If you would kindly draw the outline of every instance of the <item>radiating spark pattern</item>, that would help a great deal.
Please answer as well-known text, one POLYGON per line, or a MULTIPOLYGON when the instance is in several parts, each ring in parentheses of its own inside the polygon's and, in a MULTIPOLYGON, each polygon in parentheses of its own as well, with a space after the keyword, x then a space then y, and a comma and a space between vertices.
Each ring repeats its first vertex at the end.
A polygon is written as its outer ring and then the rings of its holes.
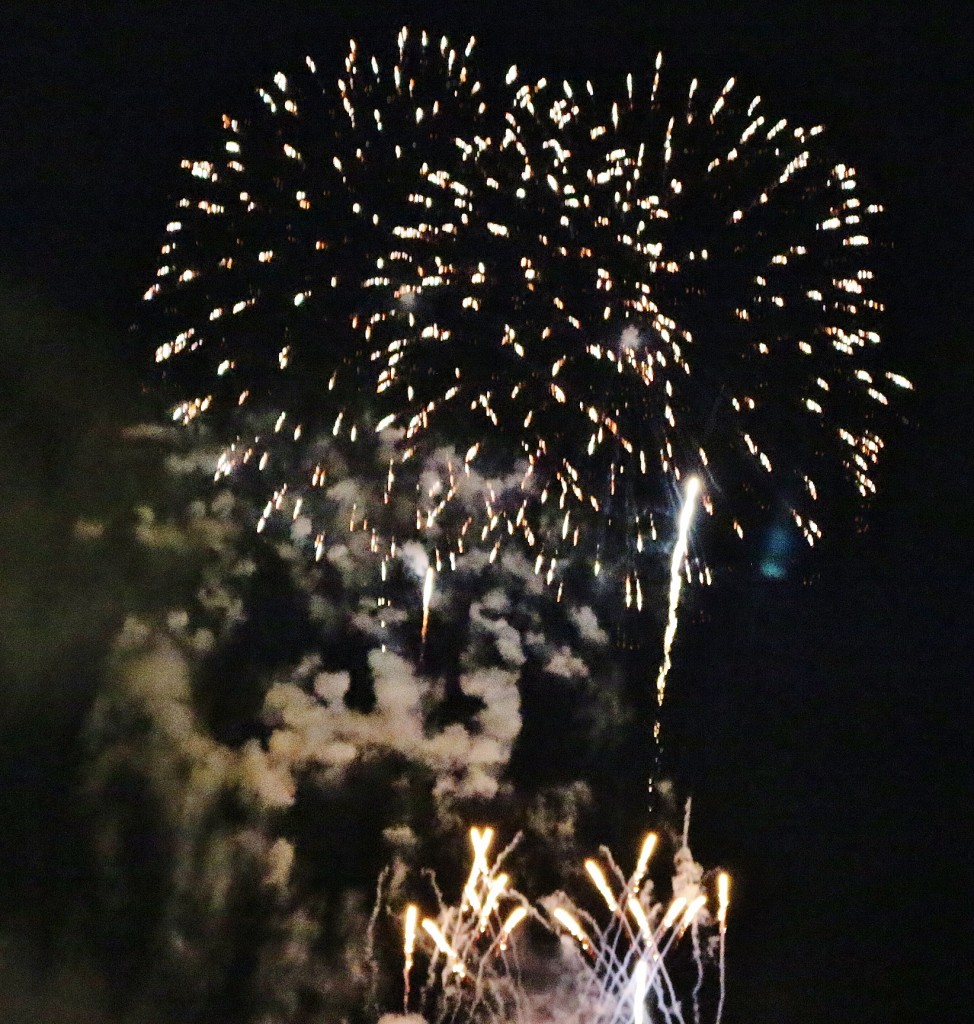
MULTIPOLYGON (((686 845, 678 852, 677 863, 684 865, 674 880, 674 892, 679 883, 682 891, 671 900, 668 909, 652 901, 651 891, 640 896, 640 880, 645 869, 642 854, 632 875, 625 878, 607 849, 600 850, 614 887, 594 859, 584 865, 611 917, 605 925, 598 925, 597 918, 574 908, 566 910, 563 904, 555 907, 551 915, 580 946, 587 980, 579 999, 587 1007, 584 1019, 607 1024, 651 1020, 683 1021, 684 1009, 666 959, 689 929, 693 933, 692 956, 695 967, 693 1019, 700 1021, 699 994, 707 968, 697 933, 702 928, 712 931, 712 923, 705 910, 708 894, 701 890, 699 872, 685 870, 693 863, 686 845), (585 919, 587 929, 578 922, 585 919)), ((715 948, 719 986, 716 1020, 720 1019, 724 1001, 723 942, 715 948)), ((727 891, 718 880, 719 899, 725 899, 727 891)), ((723 913, 721 936, 728 903, 721 902, 723 913)))
POLYGON ((628 605, 640 605, 658 517, 670 517, 674 496, 690 474, 702 479, 705 510, 737 535, 786 514, 810 546, 823 535, 824 506, 847 480, 865 498, 872 494, 891 389, 911 387, 906 377, 882 369, 869 241, 880 206, 861 197, 855 168, 829 159, 818 126, 806 128, 772 116, 731 79, 720 89, 668 79, 660 56, 646 75, 627 75, 623 89, 523 79, 517 67, 490 83, 474 68, 472 39, 463 47, 403 29, 389 54, 362 55, 353 41, 336 81, 328 82, 312 62, 259 88, 253 112, 223 119, 223 146, 208 159, 182 162, 188 178, 145 301, 159 313, 155 357, 178 396, 172 416, 183 424, 205 417, 224 444, 215 475, 245 480, 257 498, 258 529, 302 518, 308 545, 320 558, 335 485, 357 465, 383 460, 383 484, 365 484, 347 528, 369 531, 384 558, 407 533, 421 538, 438 568, 475 545, 494 558, 505 543, 521 544, 546 582, 559 586, 579 563, 611 576, 628 605))
POLYGON ((543 1005, 548 1019, 575 1024, 625 1024, 658 1020, 681 1024, 687 1019, 702 1020, 699 996, 706 976, 716 969, 719 988, 714 1019, 719 1022, 724 1002, 724 957, 729 884, 727 873, 717 875, 717 934, 705 907, 709 898, 701 867, 695 864, 685 843, 676 853, 673 897, 666 906, 653 898, 652 885, 642 885, 656 838, 648 835, 633 874, 625 878, 606 848, 583 866, 610 916, 604 924, 561 892, 546 898, 534 909, 498 868, 515 844, 510 845, 492 866, 486 859, 492 831, 470 830, 475 860, 458 906, 441 905, 436 919, 424 918, 421 925, 429 940, 427 980, 415 1007, 410 1004, 410 979, 415 953, 415 907, 408 908, 404 931, 405 993, 404 1012, 420 1009, 428 1018, 514 1023, 535 1020, 538 1007, 543 1005), (514 929, 529 917, 568 940, 561 948, 561 968, 575 975, 570 997, 553 1001, 551 993, 524 984, 522 964, 510 942, 514 929), (683 979, 672 971, 673 956, 682 948, 691 963, 693 1017, 687 1018, 678 990, 683 979), (700 935, 707 933, 707 951, 701 947, 700 935))
POLYGON ((487 855, 493 839, 493 829, 471 828, 470 835, 473 852, 473 863, 458 906, 440 906, 436 919, 422 918, 421 926, 431 943, 427 977, 415 1007, 410 1005, 415 934, 410 934, 407 917, 404 938, 404 1013, 418 1009, 436 1013, 437 1019, 462 1013, 462 1020, 508 1021, 516 1018, 523 1001, 517 959, 511 946, 512 935, 532 911, 526 899, 509 886, 509 877, 499 868, 513 844, 490 865, 487 855))

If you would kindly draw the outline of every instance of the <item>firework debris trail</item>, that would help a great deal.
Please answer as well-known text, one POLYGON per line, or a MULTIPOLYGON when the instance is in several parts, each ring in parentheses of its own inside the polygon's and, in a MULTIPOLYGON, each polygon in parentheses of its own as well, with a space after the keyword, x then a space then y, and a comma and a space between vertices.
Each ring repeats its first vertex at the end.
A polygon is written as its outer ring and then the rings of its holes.
MULTIPOLYGON (((724 954, 730 878, 723 871, 714 877, 718 906, 715 922, 707 912, 708 890, 701 867, 694 862, 684 838, 677 852, 673 896, 666 907, 656 899, 646 873, 658 838, 651 832, 644 840, 634 872, 625 878, 606 848, 600 855, 611 871, 612 883, 596 860, 586 860, 584 867, 611 916, 602 926, 594 915, 580 909, 563 893, 557 893, 533 906, 511 884, 501 865, 516 844, 517 839, 490 865, 487 856, 494 830, 472 828, 473 863, 458 905, 448 906, 437 889, 440 907, 436 918, 421 918, 421 930, 426 933, 429 964, 419 1004, 425 1013, 441 1020, 525 1021, 533 1019, 532 1005, 540 997, 526 985, 515 931, 528 920, 566 938, 560 947, 563 970, 577 979, 568 996, 553 1003, 550 990, 542 995, 557 1020, 610 1024, 657 1019, 680 1024, 685 1018, 667 960, 689 930, 697 976, 693 997, 693 1020, 701 1021, 700 996, 706 970, 699 934, 717 932, 716 942, 707 942, 716 964, 719 988, 715 1021, 720 1021, 724 1002, 724 954)), ((412 903, 403 912, 404 1014, 411 1012, 410 978, 417 953, 419 909, 412 903)))
POLYGON ((437 572, 476 546, 495 558, 504 543, 519 543, 557 595, 573 572, 605 573, 629 606, 643 606, 645 573, 660 560, 658 520, 674 518, 675 498, 688 476, 700 478, 704 510, 739 536, 787 514, 810 546, 821 537, 826 505, 847 481, 865 498, 873 492, 888 387, 912 385, 882 368, 868 230, 882 206, 860 198, 855 169, 829 159, 818 125, 806 129, 765 113, 760 97, 742 97, 733 78, 718 90, 664 81, 661 64, 609 94, 602 85, 525 81, 513 66, 501 82, 485 83, 475 70, 473 38, 462 50, 403 29, 390 53, 365 57, 352 42, 337 83, 329 83, 313 62, 258 89, 253 112, 223 118, 223 151, 214 159, 183 161, 189 178, 146 300, 157 314, 155 357, 175 397, 174 420, 187 424, 205 414, 223 444, 214 475, 235 478, 254 496, 257 529, 288 529, 320 559, 356 466, 375 458, 385 466, 382 481, 359 479, 345 510, 348 529, 368 531, 384 568, 406 536, 419 538, 437 572))

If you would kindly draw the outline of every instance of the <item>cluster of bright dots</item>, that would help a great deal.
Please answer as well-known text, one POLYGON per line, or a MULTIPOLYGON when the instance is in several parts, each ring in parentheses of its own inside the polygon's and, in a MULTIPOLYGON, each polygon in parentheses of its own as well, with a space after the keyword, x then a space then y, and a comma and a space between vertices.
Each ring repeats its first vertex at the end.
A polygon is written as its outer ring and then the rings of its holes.
POLYGON ((883 442, 877 430, 891 387, 911 388, 907 378, 881 368, 868 226, 882 206, 860 199, 855 169, 819 154, 821 126, 805 128, 765 116, 760 98, 741 99, 734 78, 706 99, 697 80, 670 94, 661 83, 662 56, 643 83, 628 74, 617 97, 586 83, 523 81, 517 66, 486 86, 472 69, 473 38, 462 50, 403 29, 388 59, 362 55, 353 41, 334 90, 323 85, 314 62, 259 89, 257 110, 247 118, 224 117, 221 156, 182 162, 192 184, 169 225, 157 278, 144 296, 162 310, 155 359, 181 393, 172 416, 182 424, 219 409, 222 435, 216 478, 248 475, 256 487, 259 531, 278 518, 302 523, 307 545, 320 558, 335 530, 332 485, 351 466, 382 460, 378 486, 364 483, 341 528, 369 531, 374 549, 387 561, 406 536, 421 537, 437 570, 475 546, 496 558, 505 543, 517 542, 559 596, 567 568, 587 563, 596 575, 609 565, 627 605, 641 605, 645 560, 659 561, 658 518, 672 518, 688 476, 701 479, 703 509, 743 538, 746 526, 788 516, 810 546, 822 536, 823 504, 843 479, 868 498, 883 442))

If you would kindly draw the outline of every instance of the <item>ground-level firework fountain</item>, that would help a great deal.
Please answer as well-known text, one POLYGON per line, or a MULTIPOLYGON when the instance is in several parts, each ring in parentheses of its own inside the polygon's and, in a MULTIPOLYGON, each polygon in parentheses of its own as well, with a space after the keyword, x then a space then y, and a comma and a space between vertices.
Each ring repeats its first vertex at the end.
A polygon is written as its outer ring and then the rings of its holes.
POLYGON ((435 916, 423 917, 414 903, 401 912, 403 935, 403 1014, 420 1010, 425 1019, 528 1024, 544 1020, 567 1024, 642 1024, 657 1020, 674 1024, 702 1020, 709 1006, 718 1022, 724 1005, 724 957, 730 877, 724 872, 708 874, 693 860, 687 841, 689 804, 684 831, 675 851, 670 899, 658 897, 647 874, 658 837, 652 832, 644 838, 634 870, 626 877, 605 847, 583 866, 604 909, 585 910, 586 900, 558 892, 533 904, 511 885, 509 874, 501 870, 517 838, 491 863, 487 857, 495 834, 492 828, 471 828, 472 865, 458 903, 447 904, 437 889, 440 906, 435 916), (548 935, 548 952, 539 955, 527 931, 548 935), (692 977, 691 992, 681 1000, 678 987, 689 966, 692 977), (414 980, 420 955, 427 961, 426 980, 417 985, 414 980), (716 973, 716 998, 707 984, 716 973), (708 900, 716 903, 716 914, 709 913, 708 900))

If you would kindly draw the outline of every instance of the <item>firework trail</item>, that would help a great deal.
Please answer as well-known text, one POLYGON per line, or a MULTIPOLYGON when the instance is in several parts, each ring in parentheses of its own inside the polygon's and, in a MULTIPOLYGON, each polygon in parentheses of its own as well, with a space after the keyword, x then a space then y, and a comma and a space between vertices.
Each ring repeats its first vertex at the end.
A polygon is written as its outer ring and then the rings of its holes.
POLYGON ((146 298, 158 314, 156 359, 177 396, 173 418, 188 423, 205 414, 222 446, 215 475, 235 478, 255 496, 258 530, 292 519, 320 558, 338 491, 357 467, 382 464, 381 482, 358 478, 347 527, 370 531, 384 559, 406 535, 420 538, 437 569, 476 546, 495 557, 503 543, 522 544, 540 576, 559 589, 576 572, 605 573, 629 604, 641 604, 645 575, 659 559, 657 522, 671 520, 675 497, 690 474, 702 480, 705 511, 740 536, 787 514, 811 546, 822 536, 823 506, 849 482, 864 498, 872 494, 888 386, 911 387, 904 377, 882 369, 868 231, 881 206, 860 197, 855 169, 829 159, 818 126, 804 128, 765 113, 760 97, 742 97, 733 78, 719 89, 664 80, 661 57, 647 76, 629 76, 615 93, 588 83, 523 81, 516 67, 491 84, 474 69, 472 38, 462 50, 403 29, 389 55, 363 56, 353 42, 336 83, 326 82, 313 63, 258 90, 257 110, 225 119, 223 151, 214 159, 183 162, 189 179, 146 298))
MULTIPOLYGON (((692 523, 699 491, 699 480, 695 477, 691 477, 687 480, 683 507, 680 515, 678 536, 671 559, 668 616, 663 645, 663 655, 657 677, 657 706, 661 707, 664 699, 666 682, 671 664, 671 653, 678 626, 678 608, 683 578, 684 566, 688 545, 689 531, 692 523)), ((658 719, 654 728, 654 736, 658 739, 660 728, 658 719)))

